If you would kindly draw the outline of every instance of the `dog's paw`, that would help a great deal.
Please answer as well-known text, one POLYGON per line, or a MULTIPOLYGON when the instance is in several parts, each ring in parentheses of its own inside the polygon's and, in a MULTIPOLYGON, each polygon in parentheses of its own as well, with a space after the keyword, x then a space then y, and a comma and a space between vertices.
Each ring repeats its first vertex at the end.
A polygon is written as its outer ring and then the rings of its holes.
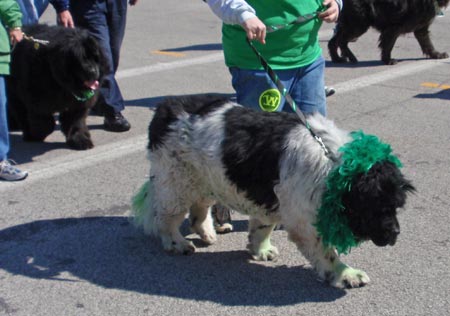
POLYGON ((192 242, 187 240, 175 241, 171 238, 167 238, 167 239, 163 238, 162 241, 164 250, 168 252, 169 252, 177 254, 190 255, 194 253, 196 248, 192 242))
POLYGON ((216 225, 214 227, 215 231, 220 234, 225 234, 230 232, 233 231, 233 225, 229 223, 224 223, 226 224, 216 225))
POLYGON ((250 244, 248 248, 249 249, 253 259, 257 261, 270 261, 274 260, 278 257, 279 253, 277 248, 274 246, 270 245, 266 247, 263 247, 259 249, 255 250, 251 248, 250 244))
POLYGON ((399 62, 395 59, 387 58, 384 58, 382 61, 387 65, 395 65, 399 62))
POLYGON ((90 149, 94 147, 94 145, 90 137, 87 137, 81 134, 77 135, 74 135, 66 140, 68 146, 74 149, 79 150, 85 150, 90 149))
POLYGON ((214 244, 217 240, 217 237, 215 231, 211 231, 213 232, 205 232, 199 235, 201 239, 205 244, 210 245, 214 244))
POLYGON ((364 286, 370 282, 368 275, 364 271, 352 268, 348 266, 343 265, 339 271, 338 270, 331 281, 330 279, 330 284, 335 287, 342 288, 355 288, 364 286))
POLYGON ((440 53, 442 52, 435 52, 431 54, 430 53, 430 58, 435 59, 445 59, 449 57, 449 56, 446 52, 440 53))

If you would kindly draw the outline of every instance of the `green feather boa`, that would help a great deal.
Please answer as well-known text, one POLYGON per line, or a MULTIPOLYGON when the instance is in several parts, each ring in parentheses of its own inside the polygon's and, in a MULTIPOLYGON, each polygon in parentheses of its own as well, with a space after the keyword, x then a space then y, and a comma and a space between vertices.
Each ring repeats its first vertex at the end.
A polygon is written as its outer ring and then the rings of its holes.
POLYGON ((321 205, 318 210, 317 219, 315 225, 325 247, 335 247, 338 253, 342 253, 347 254, 352 247, 358 246, 358 242, 349 228, 347 220, 343 213, 345 211, 342 202, 342 197, 345 192, 351 189, 352 182, 356 175, 368 172, 375 163, 383 161, 390 161, 400 168, 402 165, 400 161, 392 152, 390 145, 382 142, 375 136, 365 134, 361 131, 351 133, 353 140, 340 148, 339 151, 343 153, 341 159, 342 163, 333 169, 327 177, 326 182, 326 190, 323 195, 321 205))

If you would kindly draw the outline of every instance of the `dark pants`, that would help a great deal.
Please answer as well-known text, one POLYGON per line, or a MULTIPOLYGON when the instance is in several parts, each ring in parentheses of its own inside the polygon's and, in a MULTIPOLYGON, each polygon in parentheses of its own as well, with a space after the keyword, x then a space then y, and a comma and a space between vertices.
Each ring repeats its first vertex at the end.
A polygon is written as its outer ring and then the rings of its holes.
POLYGON ((112 107, 115 113, 124 110, 124 100, 117 82, 115 78, 115 74, 119 65, 120 51, 125 31, 128 0, 70 0, 70 10, 74 20, 75 25, 86 29, 96 38, 106 54, 109 64, 109 72, 104 78, 100 91, 99 105, 108 105, 103 108, 107 111, 112 110, 107 106, 112 107))

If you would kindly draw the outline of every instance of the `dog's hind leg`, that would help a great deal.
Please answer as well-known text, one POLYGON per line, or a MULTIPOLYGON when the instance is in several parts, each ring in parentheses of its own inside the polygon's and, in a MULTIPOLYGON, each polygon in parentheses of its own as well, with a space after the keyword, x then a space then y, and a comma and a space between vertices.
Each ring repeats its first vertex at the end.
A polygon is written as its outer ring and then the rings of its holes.
POLYGON ((421 28, 414 31, 414 35, 419 43, 420 46, 424 54, 429 57, 435 59, 442 59, 447 58, 450 56, 445 52, 440 52, 436 51, 432 43, 430 38, 428 26, 421 28))
POLYGON ((164 165, 159 156, 155 154, 156 158, 151 159, 151 175, 149 180, 140 190, 133 200, 133 210, 136 218, 135 223, 143 226, 145 232, 161 238, 163 247, 166 251, 183 254, 191 254, 196 251, 193 243, 185 239, 181 234, 179 229, 189 211, 186 205, 190 205, 191 199, 186 194, 190 192, 184 183, 177 180, 177 172, 165 172, 165 167, 169 170, 176 170, 176 167, 164 165))
POLYGON ((211 214, 211 207, 214 203, 214 201, 206 199, 203 199, 196 202, 191 206, 190 211, 189 219, 191 224, 191 230, 196 233, 201 237, 202 241, 209 245, 215 243, 217 239, 216 233, 213 224, 213 220, 211 214))
POLYGON ((155 223, 158 234, 161 239, 163 247, 166 251, 187 255, 191 254, 195 252, 195 247, 192 242, 185 239, 180 232, 179 228, 184 220, 187 212, 187 209, 186 212, 156 212, 155 223))
POLYGON ((44 115, 36 115, 29 113, 28 118, 27 125, 23 127, 23 137, 25 141, 35 141, 40 142, 44 141, 46 137, 54 131, 55 127, 55 120, 52 114, 44 115))
POLYGON ((308 259, 319 275, 320 278, 335 287, 342 288, 351 288, 360 287, 370 282, 369 278, 365 272, 357 269, 352 268, 340 261, 338 254, 334 248, 327 248, 323 246, 321 239, 311 232, 314 228, 312 227, 302 227, 301 230, 297 229, 287 228, 289 237, 289 239, 295 243, 304 256, 308 259), (301 232, 308 231, 308 234, 301 232))
POLYGON ((254 259, 260 261, 264 261, 273 260, 279 255, 277 248, 271 245, 270 238, 276 224, 271 221, 262 221, 261 219, 250 216, 249 225, 249 236, 248 234, 249 242, 247 248, 254 259))

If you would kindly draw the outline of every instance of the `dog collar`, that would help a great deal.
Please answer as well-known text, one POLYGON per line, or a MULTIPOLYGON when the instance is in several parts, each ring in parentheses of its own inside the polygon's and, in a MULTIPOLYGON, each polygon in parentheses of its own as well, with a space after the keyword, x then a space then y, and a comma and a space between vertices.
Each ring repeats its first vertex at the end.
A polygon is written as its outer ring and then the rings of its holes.
POLYGON ((71 94, 75 97, 75 98, 77 101, 84 102, 90 99, 95 95, 95 91, 91 89, 83 91, 81 96, 79 96, 74 93, 71 94))
POLYGON ((342 203, 343 194, 351 189, 352 182, 357 175, 363 173, 367 173, 375 163, 383 161, 390 161, 400 168, 402 165, 398 157, 392 154, 391 146, 380 141, 376 136, 365 134, 361 131, 351 133, 353 140, 340 148, 338 152, 342 152, 341 163, 331 171, 326 180, 326 189, 322 197, 322 202, 317 213, 317 220, 315 225, 325 247, 335 247, 339 254, 343 253, 347 254, 351 248, 359 245, 348 224, 347 218, 344 215, 345 209, 342 203))

